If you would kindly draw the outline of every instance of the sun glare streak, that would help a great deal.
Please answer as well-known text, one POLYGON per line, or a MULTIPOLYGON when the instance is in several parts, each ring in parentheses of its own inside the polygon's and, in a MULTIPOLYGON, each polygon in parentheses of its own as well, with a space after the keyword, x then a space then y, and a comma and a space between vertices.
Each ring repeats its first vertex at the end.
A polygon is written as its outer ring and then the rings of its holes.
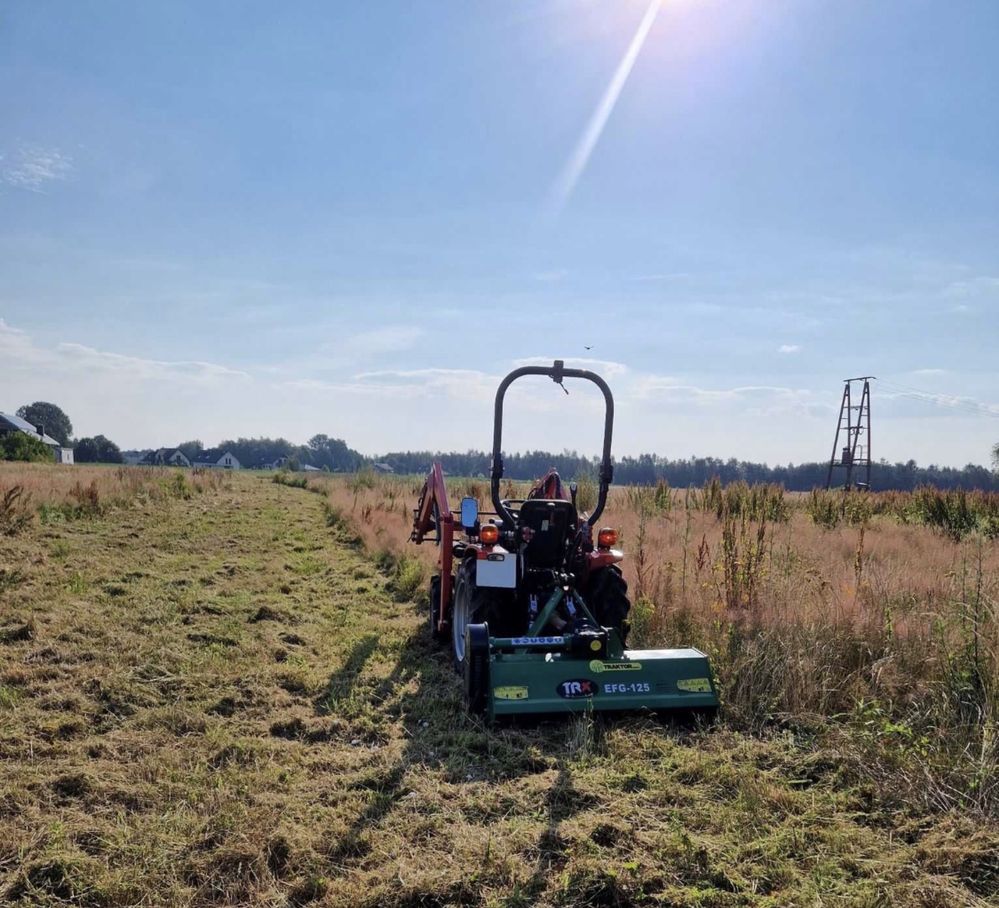
POLYGON ((584 132, 555 183, 551 196, 551 213, 556 216, 567 203, 584 171, 607 123, 660 9, 663 0, 650 0, 649 5, 627 49, 598 105, 590 119, 584 132))

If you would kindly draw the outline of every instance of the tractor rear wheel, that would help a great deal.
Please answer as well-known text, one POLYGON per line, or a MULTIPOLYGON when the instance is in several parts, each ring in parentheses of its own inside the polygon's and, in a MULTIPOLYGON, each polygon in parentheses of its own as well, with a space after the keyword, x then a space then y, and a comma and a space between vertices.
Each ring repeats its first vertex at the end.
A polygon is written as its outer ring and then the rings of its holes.
POLYGON ((486 620, 493 602, 493 595, 491 591, 478 587, 476 583, 476 558, 468 557, 462 563, 456 572, 451 624, 452 650, 454 669, 460 674, 464 674, 466 657, 466 630, 469 625, 486 620))
POLYGON ((627 593, 628 585, 619 567, 611 565, 596 571, 590 580, 589 593, 586 602, 600 626, 617 629, 623 644, 626 639, 630 626, 628 616, 631 606, 627 593))

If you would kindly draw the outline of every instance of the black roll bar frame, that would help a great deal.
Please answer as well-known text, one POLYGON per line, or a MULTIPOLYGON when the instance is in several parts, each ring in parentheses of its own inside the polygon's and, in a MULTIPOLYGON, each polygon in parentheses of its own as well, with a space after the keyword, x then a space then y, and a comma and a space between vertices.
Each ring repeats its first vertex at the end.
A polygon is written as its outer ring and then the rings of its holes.
POLYGON ((527 366, 516 369, 508 374, 498 386, 495 401, 491 477, 491 498, 497 513, 510 530, 517 524, 514 516, 500 498, 500 481, 504 474, 501 450, 504 398, 509 387, 516 379, 534 375, 550 377, 556 384, 563 385, 564 378, 576 378, 589 381, 596 385, 603 394, 606 405, 601 463, 599 471, 598 503, 586 522, 592 527, 603 513, 609 488, 613 480, 613 469, 611 450, 614 413, 614 401, 609 387, 602 377, 591 371, 564 367, 564 360, 555 360, 552 367, 527 366))

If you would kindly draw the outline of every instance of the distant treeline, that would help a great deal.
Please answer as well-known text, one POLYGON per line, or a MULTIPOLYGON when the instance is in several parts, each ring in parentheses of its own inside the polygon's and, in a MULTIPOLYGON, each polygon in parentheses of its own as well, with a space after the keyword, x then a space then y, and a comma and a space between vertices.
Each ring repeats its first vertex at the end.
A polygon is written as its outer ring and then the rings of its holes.
MULTIPOLYGON (((624 457, 615 460, 615 484, 652 484, 664 478, 673 487, 699 486, 716 476, 725 484, 741 480, 751 483, 771 482, 780 484, 790 491, 809 491, 825 484, 829 463, 805 463, 796 465, 774 466, 730 459, 707 458, 671 459, 652 454, 643 454, 636 457, 624 457)), ((999 475, 982 466, 970 464, 961 469, 935 466, 920 467, 911 459, 908 463, 875 463, 872 468, 872 488, 876 490, 912 490, 924 484, 944 489, 958 488, 999 491, 999 475)), ((437 453, 424 451, 388 453, 375 459, 389 465, 398 473, 425 473, 433 460, 440 460, 446 472, 452 475, 489 477, 491 455, 478 451, 459 453, 437 453)), ((534 451, 504 456, 504 476, 514 479, 535 479, 554 465, 565 478, 596 475, 599 459, 582 456, 574 452, 553 453, 534 451)), ((842 483, 843 471, 837 471, 836 482, 842 483)))
POLYGON ((274 462, 282 458, 287 458, 292 469, 302 465, 307 465, 333 472, 354 472, 364 467, 369 462, 363 455, 347 446, 343 440, 330 437, 324 434, 316 434, 304 445, 297 445, 283 438, 241 438, 223 441, 215 447, 207 449, 199 440, 184 442, 177 446, 192 462, 203 461, 214 462, 227 452, 232 453, 244 467, 255 467, 274 462))

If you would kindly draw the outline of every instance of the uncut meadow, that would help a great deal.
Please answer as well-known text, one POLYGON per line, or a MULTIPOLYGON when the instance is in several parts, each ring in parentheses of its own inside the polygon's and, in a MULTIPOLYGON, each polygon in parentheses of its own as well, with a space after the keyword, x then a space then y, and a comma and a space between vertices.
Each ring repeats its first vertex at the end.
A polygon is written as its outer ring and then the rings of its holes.
MULTIPOLYGON (((666 486, 613 488, 600 524, 617 528, 632 599, 632 647, 695 645, 709 654, 722 687, 725 722, 738 729, 757 730, 791 724, 813 728, 851 750, 885 789, 934 807, 975 807, 996 816, 999 807, 999 495, 955 492, 787 494, 778 486, 710 483, 699 489, 675 490, 666 486)), ((370 550, 396 556, 414 588, 437 563, 434 545, 409 545, 413 503, 421 490, 422 480, 366 475, 319 481, 336 513, 349 515, 370 550)), ((491 510, 486 480, 452 480, 452 507, 466 494, 491 510)), ((581 510, 595 501, 594 483, 583 478, 578 485, 581 510)), ((506 482, 503 496, 525 495, 530 484, 506 482)))

